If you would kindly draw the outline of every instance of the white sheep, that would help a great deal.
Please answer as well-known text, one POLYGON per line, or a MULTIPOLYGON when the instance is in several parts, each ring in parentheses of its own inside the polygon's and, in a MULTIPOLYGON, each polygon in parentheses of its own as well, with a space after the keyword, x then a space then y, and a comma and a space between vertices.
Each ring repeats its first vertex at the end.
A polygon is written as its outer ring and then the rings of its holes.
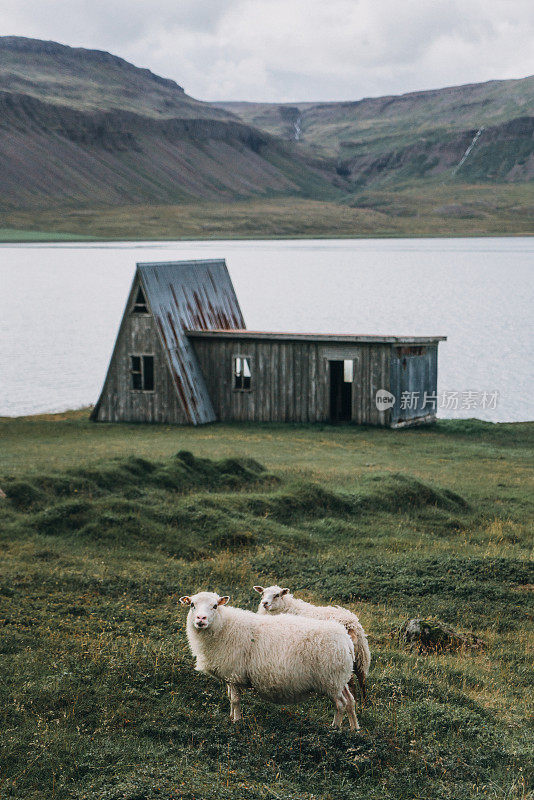
MULTIPOLYGON (((337 606, 317 606, 294 597, 288 588, 282 588, 277 585, 264 588, 258 585, 252 588, 262 595, 257 613, 262 615, 271 614, 292 614, 322 620, 335 620, 345 627, 354 645, 355 653, 354 670, 360 686, 363 702, 366 697, 366 681, 370 666, 371 656, 365 632, 356 614, 347 609, 337 606)), ((352 676, 349 685, 350 691, 355 692, 352 676)))
POLYGON ((229 599, 212 592, 200 592, 192 596, 180 597, 180 603, 191 606, 187 617, 187 637, 192 654, 196 657, 196 669, 226 682, 230 703, 230 720, 237 723, 241 718, 240 691, 247 686, 253 688, 264 698, 277 703, 293 703, 312 693, 330 697, 336 708, 333 725, 340 728, 346 710, 351 729, 359 729, 354 698, 347 685, 352 674, 354 655, 353 644, 345 629, 334 621, 319 621, 291 616, 262 617, 252 612, 226 605, 229 599))

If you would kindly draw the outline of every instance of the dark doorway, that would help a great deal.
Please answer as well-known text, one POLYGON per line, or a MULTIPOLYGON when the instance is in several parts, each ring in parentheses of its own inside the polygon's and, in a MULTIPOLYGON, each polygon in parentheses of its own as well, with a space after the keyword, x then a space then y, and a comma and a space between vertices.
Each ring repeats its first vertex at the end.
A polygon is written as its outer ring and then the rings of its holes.
POLYGON ((346 380, 347 372, 344 360, 338 361, 330 361, 330 418, 332 422, 346 422, 351 420, 352 402, 352 380, 346 380))

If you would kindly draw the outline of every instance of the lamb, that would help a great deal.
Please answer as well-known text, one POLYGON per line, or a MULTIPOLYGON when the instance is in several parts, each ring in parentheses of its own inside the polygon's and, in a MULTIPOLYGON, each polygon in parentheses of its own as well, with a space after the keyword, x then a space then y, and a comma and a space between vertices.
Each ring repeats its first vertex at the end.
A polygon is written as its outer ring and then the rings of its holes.
POLYGON ((330 697, 336 708, 333 725, 340 728, 346 710, 351 729, 359 729, 354 698, 347 685, 352 673, 354 654, 353 644, 344 627, 334 621, 319 621, 286 615, 273 617, 262 617, 252 612, 227 605, 229 597, 210 592, 200 592, 192 596, 182 596, 179 602, 190 607, 187 619, 187 638, 192 653, 196 658, 196 669, 226 682, 230 705, 230 720, 235 723, 241 719, 240 691, 247 686, 253 688, 264 698, 276 703, 294 703, 312 693, 330 697))
MULTIPOLYGON (((269 587, 253 586, 254 590, 262 595, 257 613, 262 615, 271 614, 290 614, 324 620, 328 619, 337 621, 345 627, 354 645, 355 655, 354 670, 359 683, 363 702, 366 698, 366 681, 370 665, 371 657, 366 634, 357 616, 349 610, 338 606, 317 606, 294 597, 288 588, 282 588, 276 584, 269 587)), ((354 681, 352 677, 348 688, 355 693, 354 681)))

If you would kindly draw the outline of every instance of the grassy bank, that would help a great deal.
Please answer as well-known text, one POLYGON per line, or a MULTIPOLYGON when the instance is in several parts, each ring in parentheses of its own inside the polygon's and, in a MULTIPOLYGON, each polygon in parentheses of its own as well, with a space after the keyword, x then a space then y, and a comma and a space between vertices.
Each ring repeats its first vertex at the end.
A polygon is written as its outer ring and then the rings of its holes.
POLYGON ((0 659, 0 796, 8 798, 112 800, 192 800, 257 799, 339 800, 347 798, 492 798, 516 800, 530 796, 528 769, 533 740, 528 728, 532 657, 532 500, 530 490, 534 424, 493 425, 474 421, 443 421, 431 429, 392 431, 353 427, 216 425, 199 429, 89 424, 86 411, 0 422, 0 486, 8 497, 1 500, 0 659), (231 595, 235 603, 252 609, 256 601, 251 584, 276 582, 304 587, 300 594, 318 603, 333 599, 357 610, 369 635, 373 658, 369 682, 373 704, 360 711, 361 734, 331 731, 329 705, 316 699, 295 707, 275 707, 246 693, 242 727, 230 727, 225 693, 215 681, 194 673, 184 637, 185 613, 176 606, 179 595, 205 586, 231 595), (425 655, 407 649, 391 634, 406 617, 417 615, 434 616, 486 640, 485 650, 425 655))
POLYGON ((67 232, 44 231, 28 229, 8 228, 0 228, 0 242, 11 243, 53 242, 74 241, 90 239, 91 237, 85 236, 79 233, 75 234, 67 232))
POLYGON ((206 203, 171 205, 141 205, 95 209, 67 209, 50 208, 45 210, 7 212, 0 214, 0 225, 9 231, 2 238, 13 242, 13 229, 20 231, 21 242, 30 234, 33 238, 53 236, 80 236, 103 240, 169 239, 361 237, 532 235, 532 184, 466 185, 462 184, 448 185, 431 181, 365 191, 346 197, 343 203, 293 198, 283 198, 230 203, 206 203))

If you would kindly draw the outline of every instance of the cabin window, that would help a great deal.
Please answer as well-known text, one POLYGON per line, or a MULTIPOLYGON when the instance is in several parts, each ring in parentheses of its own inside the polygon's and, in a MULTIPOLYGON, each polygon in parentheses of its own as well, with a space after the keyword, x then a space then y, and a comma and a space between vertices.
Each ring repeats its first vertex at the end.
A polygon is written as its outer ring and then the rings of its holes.
POLYGON ((233 386, 235 390, 242 391, 247 391, 251 390, 251 360, 249 356, 244 356, 240 355, 233 358, 233 386))
POLYGON ((133 307, 132 312, 138 314, 148 314, 148 308, 143 290, 140 284, 138 288, 133 307))
POLYGON ((150 355, 130 355, 130 364, 131 386, 132 390, 141 391, 154 391, 154 356, 150 355))
POLYGON ((343 378, 345 383, 353 383, 353 370, 354 364, 353 360, 344 360, 343 365, 343 378))

